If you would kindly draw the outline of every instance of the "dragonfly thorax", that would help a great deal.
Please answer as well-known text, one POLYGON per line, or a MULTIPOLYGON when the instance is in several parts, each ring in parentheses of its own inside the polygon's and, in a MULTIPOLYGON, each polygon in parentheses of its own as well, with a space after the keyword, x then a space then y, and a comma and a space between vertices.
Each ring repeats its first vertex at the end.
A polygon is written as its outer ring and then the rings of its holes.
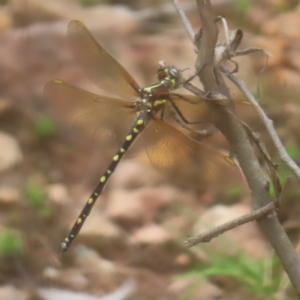
POLYGON ((136 102, 136 107, 137 111, 143 111, 149 113, 153 116, 161 110, 168 100, 169 91, 167 87, 162 83, 159 83, 140 89, 139 93, 139 97, 136 102))

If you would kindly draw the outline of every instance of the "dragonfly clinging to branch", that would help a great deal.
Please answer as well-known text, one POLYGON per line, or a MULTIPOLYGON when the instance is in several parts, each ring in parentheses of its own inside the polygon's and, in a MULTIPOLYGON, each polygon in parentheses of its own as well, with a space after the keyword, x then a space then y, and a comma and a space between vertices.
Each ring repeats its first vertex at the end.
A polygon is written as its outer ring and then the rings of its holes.
POLYGON ((96 187, 92 192, 69 234, 61 244, 58 252, 63 252, 67 250, 79 232, 101 192, 124 155, 139 135, 150 161, 155 168, 172 178, 178 178, 185 183, 195 186, 213 184, 222 184, 226 175, 235 172, 239 172, 238 168, 230 158, 204 145, 193 140, 162 119, 165 109, 171 107, 177 118, 184 124, 188 123, 184 115, 189 113, 197 107, 198 116, 208 121, 213 120, 213 114, 205 102, 195 96, 177 94, 173 92, 181 83, 181 72, 175 68, 160 64, 158 75, 159 83, 141 88, 129 74, 93 37, 84 25, 78 21, 71 21, 67 29, 72 51, 89 78, 102 90, 112 96, 97 95, 71 85, 61 80, 50 81, 45 87, 44 94, 51 104, 57 107, 57 112, 63 117, 80 125, 102 142, 107 145, 112 142, 118 142, 120 147, 116 152, 106 170, 100 177, 96 187))

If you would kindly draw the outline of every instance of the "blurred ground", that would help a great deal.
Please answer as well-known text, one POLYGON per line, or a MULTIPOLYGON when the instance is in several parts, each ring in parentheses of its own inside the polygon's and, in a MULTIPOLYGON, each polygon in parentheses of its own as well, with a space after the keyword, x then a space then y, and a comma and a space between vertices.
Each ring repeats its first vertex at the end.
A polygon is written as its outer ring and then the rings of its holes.
MULTIPOLYGON (((182 244, 186 238, 251 211, 251 199, 245 186, 225 191, 206 189, 193 190, 173 184, 146 164, 142 164, 130 157, 121 162, 78 237, 68 252, 62 255, 55 254, 59 245, 68 232, 111 157, 105 148, 50 113, 52 106, 43 99, 43 87, 49 80, 58 78, 95 92, 100 92, 88 80, 77 64, 68 47, 66 32, 68 22, 73 19, 81 20, 109 52, 113 54, 138 82, 142 86, 156 82, 157 61, 162 60, 181 69, 187 68, 186 77, 192 74, 195 58, 192 45, 170 2, 166 1, 28 0, 1 0, 0 5, 0 265, 0 299, 126 299, 151 299, 274 299, 285 299, 286 286, 280 281, 284 277, 268 246, 254 224, 248 224, 229 232, 208 244, 189 249, 182 244), (112 298, 100 298, 109 294, 112 298)), ((230 29, 241 28, 245 34, 240 50, 252 46, 264 48, 274 55, 268 59, 260 53, 236 59, 240 67, 238 76, 246 82, 274 122, 277 130, 290 155, 300 163, 299 139, 300 45, 300 5, 296 1, 280 0, 246 1, 214 0, 215 13, 228 19, 230 29)), ((290 181, 280 207, 279 216, 296 244, 299 233, 299 184, 290 181)), ((239 113, 261 136, 276 163, 280 163, 268 136, 251 108, 239 107, 239 113)), ((181 1, 196 32, 201 27, 193 1, 181 1)), ((218 134, 204 141, 226 150, 226 144, 223 138, 218 134)), ((283 179, 292 174, 281 164, 279 170, 283 179)), ((230 84, 233 95, 238 100, 242 100, 240 93, 230 84)))

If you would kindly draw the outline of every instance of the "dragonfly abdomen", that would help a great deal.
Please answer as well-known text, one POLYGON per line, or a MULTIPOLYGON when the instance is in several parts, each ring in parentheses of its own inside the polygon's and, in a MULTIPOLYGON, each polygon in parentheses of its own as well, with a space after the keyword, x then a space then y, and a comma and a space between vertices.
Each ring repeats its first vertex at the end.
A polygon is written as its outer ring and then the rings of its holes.
POLYGON ((100 177, 99 182, 94 190, 90 196, 83 209, 78 217, 69 234, 60 245, 59 252, 65 252, 69 247, 78 234, 86 219, 90 213, 95 203, 98 198, 102 193, 105 187, 107 182, 112 174, 115 170, 119 163, 134 141, 143 130, 146 125, 146 119, 145 114, 141 114, 132 127, 130 131, 126 137, 124 142, 112 159, 110 164, 102 176, 100 177))

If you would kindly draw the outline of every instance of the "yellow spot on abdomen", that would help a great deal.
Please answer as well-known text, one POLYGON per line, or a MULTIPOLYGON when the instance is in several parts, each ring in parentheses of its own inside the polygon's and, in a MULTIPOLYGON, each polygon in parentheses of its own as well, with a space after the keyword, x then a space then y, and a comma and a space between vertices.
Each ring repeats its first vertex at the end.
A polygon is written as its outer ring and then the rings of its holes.
POLYGON ((132 139, 132 135, 128 135, 127 137, 126 135, 126 140, 129 141, 132 139))
POLYGON ((111 170, 107 170, 107 174, 111 174, 111 170))
POLYGON ((106 177, 104 176, 103 175, 100 179, 100 182, 105 182, 106 181, 106 177))
POLYGON ((63 84, 64 82, 61 80, 54 80, 55 83, 59 84, 63 84))
POLYGON ((125 149, 124 148, 120 148, 120 152, 123 153, 125 152, 125 149))
POLYGON ((82 219, 80 218, 78 218, 77 223, 78 224, 82 223, 82 219))
POLYGON ((89 198, 88 203, 88 204, 92 204, 93 202, 93 198, 89 198))
POLYGON ((114 161, 118 161, 119 157, 119 155, 115 155, 113 158, 114 161))
POLYGON ((139 125, 141 125, 145 122, 142 120, 138 120, 137 123, 139 125))
POLYGON ((139 133, 139 130, 136 128, 133 129, 134 133, 139 133))

